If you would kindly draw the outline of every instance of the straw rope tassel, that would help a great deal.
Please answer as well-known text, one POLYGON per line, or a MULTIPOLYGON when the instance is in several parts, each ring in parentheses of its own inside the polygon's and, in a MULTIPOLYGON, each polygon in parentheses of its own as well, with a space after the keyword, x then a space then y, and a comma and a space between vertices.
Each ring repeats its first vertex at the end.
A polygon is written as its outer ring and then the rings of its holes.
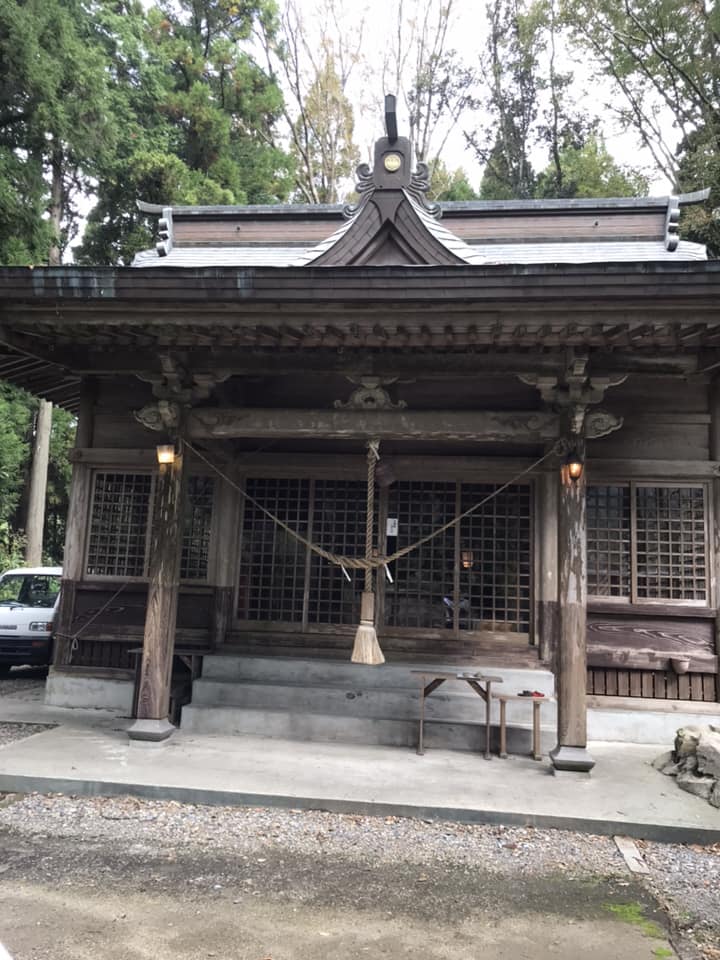
MULTIPOLYGON (((373 590, 373 570, 369 563, 364 572, 364 589, 362 594, 360 623, 356 633, 351 660, 356 663, 371 665, 378 665, 384 663, 385 659, 378 642, 375 626, 375 596, 373 590)), ((368 562, 373 559, 373 537, 376 464, 379 458, 379 440, 367 442, 367 496, 366 519, 365 558, 368 562)))

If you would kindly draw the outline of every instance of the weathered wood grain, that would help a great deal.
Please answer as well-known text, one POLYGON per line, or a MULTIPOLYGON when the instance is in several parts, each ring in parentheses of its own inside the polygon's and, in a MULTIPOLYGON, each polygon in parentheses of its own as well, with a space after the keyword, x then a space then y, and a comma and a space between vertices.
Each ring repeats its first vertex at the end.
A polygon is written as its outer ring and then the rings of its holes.
POLYGON ((157 482, 149 567, 149 580, 137 714, 138 719, 164 720, 168 717, 171 672, 178 601, 182 511, 183 456, 179 453, 172 464, 160 464, 157 482))
POLYGON ((557 658, 558 718, 558 742, 560 746, 585 747, 587 742, 587 725, 585 695, 586 677, 586 504, 584 476, 576 481, 571 481, 563 470, 559 484, 558 530, 559 574, 558 608, 559 616, 559 637, 557 658))
POLYGON ((482 411, 437 411, 381 410, 365 411, 250 408, 210 408, 193 410, 188 419, 188 435, 194 439, 225 439, 237 437, 284 438, 366 439, 373 436, 387 439, 468 440, 495 442, 540 442, 556 438, 560 432, 556 414, 532 411, 505 413, 482 411))

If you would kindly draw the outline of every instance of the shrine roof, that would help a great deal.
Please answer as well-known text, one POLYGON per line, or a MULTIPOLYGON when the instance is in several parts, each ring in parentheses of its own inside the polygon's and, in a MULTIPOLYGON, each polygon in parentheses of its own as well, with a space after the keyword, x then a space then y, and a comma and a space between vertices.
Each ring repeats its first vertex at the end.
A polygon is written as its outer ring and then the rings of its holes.
POLYGON ((705 201, 709 191, 667 197, 482 201, 437 204, 428 199, 430 176, 426 163, 415 164, 410 140, 397 136, 396 122, 385 108, 389 134, 375 143, 373 164, 358 166, 357 203, 343 207, 337 204, 256 206, 162 206, 138 203, 143 212, 160 215, 156 248, 138 253, 133 267, 211 268, 216 267, 344 267, 477 266, 539 264, 570 264, 675 262, 708 259, 704 245, 679 240, 680 207, 705 201))

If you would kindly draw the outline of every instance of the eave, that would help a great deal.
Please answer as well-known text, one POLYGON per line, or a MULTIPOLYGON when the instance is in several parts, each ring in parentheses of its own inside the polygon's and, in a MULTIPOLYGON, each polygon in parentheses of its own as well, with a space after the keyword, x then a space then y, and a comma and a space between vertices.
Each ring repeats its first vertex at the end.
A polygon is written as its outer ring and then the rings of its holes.
POLYGON ((197 369, 222 368, 236 362, 252 368, 252 354, 292 358, 334 355, 337 363, 350 362, 353 355, 408 357, 408 352, 427 354, 430 368, 438 355, 477 358, 479 368, 494 356, 524 357, 524 370, 545 355, 559 355, 569 347, 663 364, 669 370, 703 350, 714 362, 720 343, 720 261, 698 262, 573 265, 333 268, 230 268, 198 270, 63 267, 59 268, 0 268, 0 339, 8 352, 1 358, 3 377, 73 409, 77 399, 77 376, 157 367, 159 352, 178 351, 197 369))

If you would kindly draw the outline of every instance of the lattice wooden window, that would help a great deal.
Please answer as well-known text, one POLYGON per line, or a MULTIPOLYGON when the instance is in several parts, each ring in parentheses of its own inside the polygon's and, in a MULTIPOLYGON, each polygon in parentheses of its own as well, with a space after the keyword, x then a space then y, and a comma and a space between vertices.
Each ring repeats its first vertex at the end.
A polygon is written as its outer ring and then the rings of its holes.
MULTIPOLYGON (((365 550, 366 483, 357 481, 317 480, 314 485, 312 540, 325 548, 350 557, 364 556, 365 550)), ((307 622, 314 624, 355 624, 359 622, 361 593, 364 579, 362 571, 351 571, 349 581, 340 568, 327 562, 316 555, 311 553, 310 567, 307 622)))
POLYGON ((700 485, 671 486, 632 483, 626 486, 592 486, 588 488, 587 513, 588 535, 588 590, 590 595, 620 597, 634 601, 654 600, 708 603, 706 490, 700 485))
MULTIPOLYGON (((385 621, 388 626, 437 628, 452 627, 455 598, 455 534, 452 528, 392 564, 393 584, 385 583, 385 621)), ((455 483, 409 481, 395 483, 389 490, 388 515, 398 520, 398 536, 388 539, 388 553, 413 543, 449 521, 456 515, 457 487, 455 483)))
MULTIPOLYGON (((500 493, 474 514, 394 564, 394 585, 385 584, 385 621, 391 626, 503 631, 525 633, 529 631, 531 579, 530 542, 530 491, 528 485, 515 485, 500 493)), ((493 493, 498 485, 419 482, 399 482, 389 492, 388 515, 398 520, 398 547, 414 542, 493 493)), ((388 543, 388 552, 392 552, 394 544, 388 543)))
POLYGON ((705 547, 705 519, 704 490, 700 487, 640 487, 636 490, 636 503, 637 597, 642 598, 676 600, 705 601, 707 596, 707 577, 705 547))
POLYGON ((107 472, 97 472, 95 476, 88 545, 86 571, 88 575, 98 575, 124 577, 143 577, 146 571, 147 537, 153 479, 151 474, 107 472))
POLYGON ((630 488, 622 486, 588 486, 587 491, 587 562, 588 594, 601 597, 625 597, 630 595, 631 581, 630 537, 631 519, 631 505, 630 488))
MULTIPOLYGON (((243 527, 240 583, 238 599, 238 616, 242 619, 302 623, 306 573, 306 548, 253 506, 250 502, 246 502, 243 527)), ((308 529, 311 481, 294 479, 249 479, 246 488, 250 495, 293 529, 307 536, 308 529)))
MULTIPOLYGON (((471 629, 506 631, 524 633, 529 632, 531 579, 530 544, 530 488, 526 485, 514 485, 500 493, 461 523, 460 593, 467 598, 471 629), (463 556, 468 550, 473 555, 465 561, 472 563, 468 568, 463 565, 463 556)), ((498 486, 491 484, 461 484, 461 513, 491 494, 498 486)))
POLYGON ((208 564, 215 483, 213 477, 191 476, 188 481, 182 545, 180 576, 184 579, 208 579, 208 564))

